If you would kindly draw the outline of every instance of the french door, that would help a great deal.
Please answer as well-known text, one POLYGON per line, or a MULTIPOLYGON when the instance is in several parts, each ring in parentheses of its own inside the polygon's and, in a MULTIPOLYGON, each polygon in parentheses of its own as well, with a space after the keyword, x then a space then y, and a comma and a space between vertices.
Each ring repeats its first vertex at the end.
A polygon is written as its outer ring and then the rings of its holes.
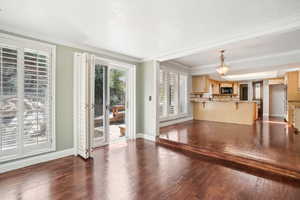
POLYGON ((127 70, 120 67, 111 65, 101 61, 96 58, 94 63, 92 63, 91 73, 90 102, 91 106, 90 121, 91 141, 93 147, 97 147, 113 142, 120 140, 126 139, 127 135, 127 107, 128 109, 127 85, 128 75, 127 70))
POLYGON ((107 88, 108 86, 107 82, 108 78, 107 73, 108 75, 108 66, 103 63, 100 63, 97 59, 96 62, 92 65, 91 76, 90 99, 92 107, 90 115, 90 121, 91 139, 93 147, 97 147, 102 145, 107 144, 108 140, 107 134, 107 122, 108 118, 107 114, 108 106, 108 92, 107 88))
POLYGON ((92 152, 93 148, 97 147, 120 140, 124 140, 128 137, 133 138, 135 137, 135 120, 134 115, 135 111, 134 102, 135 98, 134 87, 129 87, 129 85, 135 86, 135 67, 131 65, 122 67, 122 64, 115 64, 110 60, 101 59, 85 53, 74 53, 74 105, 74 134, 75 154, 80 156, 86 159, 92 156, 92 152), (129 74, 134 78, 129 79, 129 74), (128 101, 130 93, 130 104, 128 101), (129 108, 131 109, 129 113, 129 108))

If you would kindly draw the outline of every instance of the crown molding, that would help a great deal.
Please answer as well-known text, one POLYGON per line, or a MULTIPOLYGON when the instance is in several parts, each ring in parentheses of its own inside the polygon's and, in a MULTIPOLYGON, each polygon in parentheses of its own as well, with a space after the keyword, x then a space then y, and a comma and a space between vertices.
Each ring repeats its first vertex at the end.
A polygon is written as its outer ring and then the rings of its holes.
POLYGON ((224 38, 219 39, 214 41, 210 41, 206 43, 200 43, 192 47, 188 48, 184 48, 179 50, 167 52, 160 55, 150 57, 142 60, 144 61, 157 60, 161 62, 182 57, 198 53, 207 50, 215 48, 232 43, 240 42, 246 40, 254 38, 259 37, 275 34, 279 34, 296 30, 300 29, 300 14, 295 14, 297 15, 292 15, 281 20, 265 25, 264 28, 258 28, 258 29, 246 32, 240 32, 230 37, 224 38))
MULTIPOLYGON (((247 70, 252 70, 257 69, 255 70, 264 69, 268 69, 270 70, 280 66, 281 67, 294 67, 299 65, 300 61, 300 50, 293 50, 295 51, 283 52, 285 53, 272 54, 259 57, 255 57, 238 60, 227 62, 226 62, 230 67, 230 71, 247 70)), ((213 64, 209 65, 206 65, 194 67, 191 70, 191 74, 205 74, 216 73, 216 68, 217 68, 219 64, 213 64)))
POLYGON ((182 68, 186 70, 189 70, 193 67, 186 65, 183 64, 172 60, 173 61, 167 61, 162 64, 171 65, 182 68))
POLYGON ((19 29, 6 26, 2 25, 0 25, 0 32, 6 33, 7 34, 11 34, 22 37, 25 37, 29 39, 40 40, 38 41, 54 44, 62 45, 94 53, 98 54, 102 56, 106 56, 110 58, 128 62, 136 64, 142 62, 142 59, 135 57, 116 52, 109 50, 91 46, 70 41, 60 39, 47 36, 26 31, 19 29))

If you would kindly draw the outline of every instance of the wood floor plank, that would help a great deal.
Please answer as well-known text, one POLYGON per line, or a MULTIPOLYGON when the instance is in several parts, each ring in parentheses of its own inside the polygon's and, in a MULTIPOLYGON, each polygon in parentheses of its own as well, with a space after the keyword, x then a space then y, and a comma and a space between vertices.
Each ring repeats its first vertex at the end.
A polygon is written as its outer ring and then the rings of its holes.
POLYGON ((237 170, 235 167, 219 165, 219 163, 194 154, 170 149, 142 139, 138 140, 97 149, 94 153, 94 159, 86 161, 78 157, 71 156, 9 172, 0 175, 0 200, 13 199, 31 200, 36 199, 46 200, 44 199, 85 199, 134 200, 185 199, 189 200, 208 199, 299 199, 300 195, 300 182, 287 179, 275 178, 266 176, 262 173, 257 172, 255 173, 237 170))

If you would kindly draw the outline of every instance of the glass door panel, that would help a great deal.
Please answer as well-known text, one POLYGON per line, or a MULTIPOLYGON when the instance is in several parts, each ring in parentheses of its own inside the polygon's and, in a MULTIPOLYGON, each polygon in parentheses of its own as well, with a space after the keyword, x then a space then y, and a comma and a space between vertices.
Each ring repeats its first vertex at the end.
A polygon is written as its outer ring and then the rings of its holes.
POLYGON ((93 146, 95 147, 100 146, 106 143, 107 141, 105 131, 106 133, 106 98, 107 88, 106 84, 107 74, 107 66, 99 64, 95 64, 94 75, 94 90, 93 94, 94 98, 93 107, 94 107, 93 112, 93 126, 92 128, 94 132, 93 146))
POLYGON ((127 71, 122 69, 116 68, 110 68, 109 75, 109 98, 110 102, 109 117, 109 133, 110 141, 114 141, 117 140, 126 136, 126 129, 127 131, 126 125, 127 93, 127 71))

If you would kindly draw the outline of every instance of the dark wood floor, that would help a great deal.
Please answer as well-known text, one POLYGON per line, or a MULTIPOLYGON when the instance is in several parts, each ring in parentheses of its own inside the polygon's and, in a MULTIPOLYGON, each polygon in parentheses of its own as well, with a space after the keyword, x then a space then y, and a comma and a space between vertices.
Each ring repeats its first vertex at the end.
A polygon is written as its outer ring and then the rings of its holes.
POLYGON ((174 200, 215 199, 240 199, 244 200, 251 199, 300 199, 300 183, 289 179, 270 177, 265 176, 257 172, 249 171, 241 171, 234 168, 234 166, 226 165, 191 153, 178 151, 163 147, 151 142, 138 139, 139 140, 114 145, 96 150, 94 160, 85 161, 78 157, 72 156, 25 168, 6 173, 0 175, 0 200, 13 199, 31 200, 40 199, 102 199, 125 200, 149 200, 170 199, 174 200))
POLYGON ((258 121, 252 126, 248 125, 243 125, 205 121, 190 121, 162 128, 160 131, 160 138, 212 150, 219 152, 223 152, 228 154, 257 160, 272 164, 300 172, 300 135, 295 134, 294 129, 289 127, 281 118, 271 118, 258 121))

